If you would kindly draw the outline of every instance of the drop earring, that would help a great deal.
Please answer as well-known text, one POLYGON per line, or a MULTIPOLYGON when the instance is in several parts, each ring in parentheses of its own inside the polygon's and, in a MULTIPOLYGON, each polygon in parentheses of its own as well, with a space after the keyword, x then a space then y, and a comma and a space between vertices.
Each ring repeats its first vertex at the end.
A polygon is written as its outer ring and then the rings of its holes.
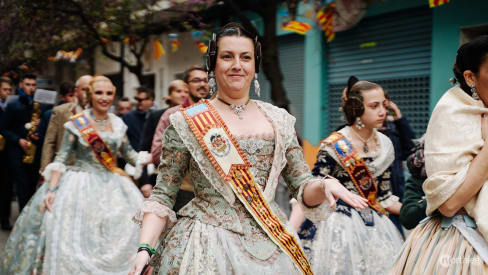
POLYGON ((471 88, 472 98, 476 100, 479 100, 479 96, 477 92, 476 93, 476 88, 474 84, 472 87, 471 85, 471 88))
POLYGON ((211 95, 209 96, 213 96, 213 95, 216 91, 216 83, 215 76, 212 70, 209 74, 209 79, 208 84, 210 88, 209 94, 211 95))
POLYGON ((254 91, 257 96, 260 97, 260 85, 258 81, 258 75, 259 74, 255 73, 254 84, 254 91))
POLYGON ((357 117, 356 119, 356 123, 355 127, 359 130, 360 130, 365 127, 365 126, 361 119, 359 118, 361 117, 357 117))

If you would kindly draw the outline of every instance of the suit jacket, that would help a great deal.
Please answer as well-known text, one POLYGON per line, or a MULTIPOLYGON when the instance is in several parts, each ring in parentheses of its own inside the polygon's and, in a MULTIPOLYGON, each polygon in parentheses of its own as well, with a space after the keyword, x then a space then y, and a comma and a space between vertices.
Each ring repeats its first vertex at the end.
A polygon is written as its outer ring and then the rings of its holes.
POLYGON ((162 115, 167 109, 162 109, 160 110, 156 110, 151 112, 145 122, 144 127, 143 133, 142 142, 140 146, 140 150, 150 152, 153 139, 156 128, 160 119, 162 115))
MULTIPOLYGON (((23 151, 19 144, 19 139, 27 137, 28 131, 25 127, 25 124, 31 121, 33 109, 33 105, 32 102, 29 102, 23 98, 20 97, 8 103, 2 116, 0 123, 0 129, 2 129, 2 134, 5 138, 8 145, 8 150, 16 151, 20 154, 23 154, 23 151)), ((53 105, 40 104, 41 115, 53 105)), ((36 143, 36 140, 31 142, 36 143)))
POLYGON ((46 166, 53 161, 61 145, 64 133, 64 129, 63 125, 68 121, 69 121, 70 117, 82 111, 82 109, 77 103, 73 102, 71 103, 67 103, 54 107, 51 115, 45 136, 42 151, 40 171, 43 171, 46 166))

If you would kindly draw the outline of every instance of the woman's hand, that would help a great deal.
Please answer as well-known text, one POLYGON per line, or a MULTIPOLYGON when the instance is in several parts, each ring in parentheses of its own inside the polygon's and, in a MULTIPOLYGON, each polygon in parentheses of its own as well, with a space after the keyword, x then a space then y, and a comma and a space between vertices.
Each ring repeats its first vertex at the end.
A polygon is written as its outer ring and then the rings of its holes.
POLYGON ((482 115, 481 122, 481 131, 483 140, 486 142, 488 141, 488 113, 487 115, 486 113, 482 115))
POLYGON ((144 251, 142 251, 137 253, 136 259, 130 271, 129 270, 129 275, 140 275, 145 265, 148 264, 150 258, 148 253, 144 251))
POLYGON ((352 207, 362 209, 366 208, 368 205, 368 201, 360 196, 352 193, 348 190, 335 178, 325 179, 325 185, 324 189, 327 202, 328 201, 331 208, 335 208, 337 198, 342 200, 352 207))
POLYGON ((52 212, 52 206, 54 202, 55 198, 55 193, 51 191, 47 191, 47 192, 43 200, 44 204, 46 208, 49 212, 52 212))

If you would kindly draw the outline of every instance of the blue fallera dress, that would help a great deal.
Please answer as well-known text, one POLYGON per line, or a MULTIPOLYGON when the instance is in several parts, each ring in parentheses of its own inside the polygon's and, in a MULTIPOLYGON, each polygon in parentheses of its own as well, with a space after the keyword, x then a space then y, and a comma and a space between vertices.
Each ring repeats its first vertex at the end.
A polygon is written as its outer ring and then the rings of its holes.
MULTIPOLYGON (((96 158, 93 152, 70 120, 65 125, 65 132, 62 145, 53 163, 47 166, 44 172, 46 182, 35 194, 20 215, 6 244, 4 256, 0 263, 0 274, 128 274, 136 254, 140 229, 130 220, 144 200, 139 190, 129 178, 110 172, 96 158), (62 172, 51 213, 44 209, 43 199, 47 191, 51 171, 62 172), (71 166, 64 166, 72 153, 76 162, 71 166)), ((109 114, 113 132, 102 132, 98 133, 114 154, 118 152, 131 163, 135 164, 138 155, 130 146, 125 134, 127 127, 119 117, 109 114)))

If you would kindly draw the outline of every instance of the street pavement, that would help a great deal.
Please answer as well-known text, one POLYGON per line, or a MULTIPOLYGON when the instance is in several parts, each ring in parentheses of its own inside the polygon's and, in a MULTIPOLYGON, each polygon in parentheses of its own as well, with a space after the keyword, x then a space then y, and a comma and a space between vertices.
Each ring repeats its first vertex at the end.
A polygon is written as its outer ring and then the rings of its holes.
MULTIPOLYGON (((0 259, 4 258, 3 257, 5 244, 6 244, 10 231, 0 230, 0 259)), ((15 200, 15 202, 12 202, 12 215, 11 219, 12 225, 13 225, 18 216, 18 204, 15 200)))

